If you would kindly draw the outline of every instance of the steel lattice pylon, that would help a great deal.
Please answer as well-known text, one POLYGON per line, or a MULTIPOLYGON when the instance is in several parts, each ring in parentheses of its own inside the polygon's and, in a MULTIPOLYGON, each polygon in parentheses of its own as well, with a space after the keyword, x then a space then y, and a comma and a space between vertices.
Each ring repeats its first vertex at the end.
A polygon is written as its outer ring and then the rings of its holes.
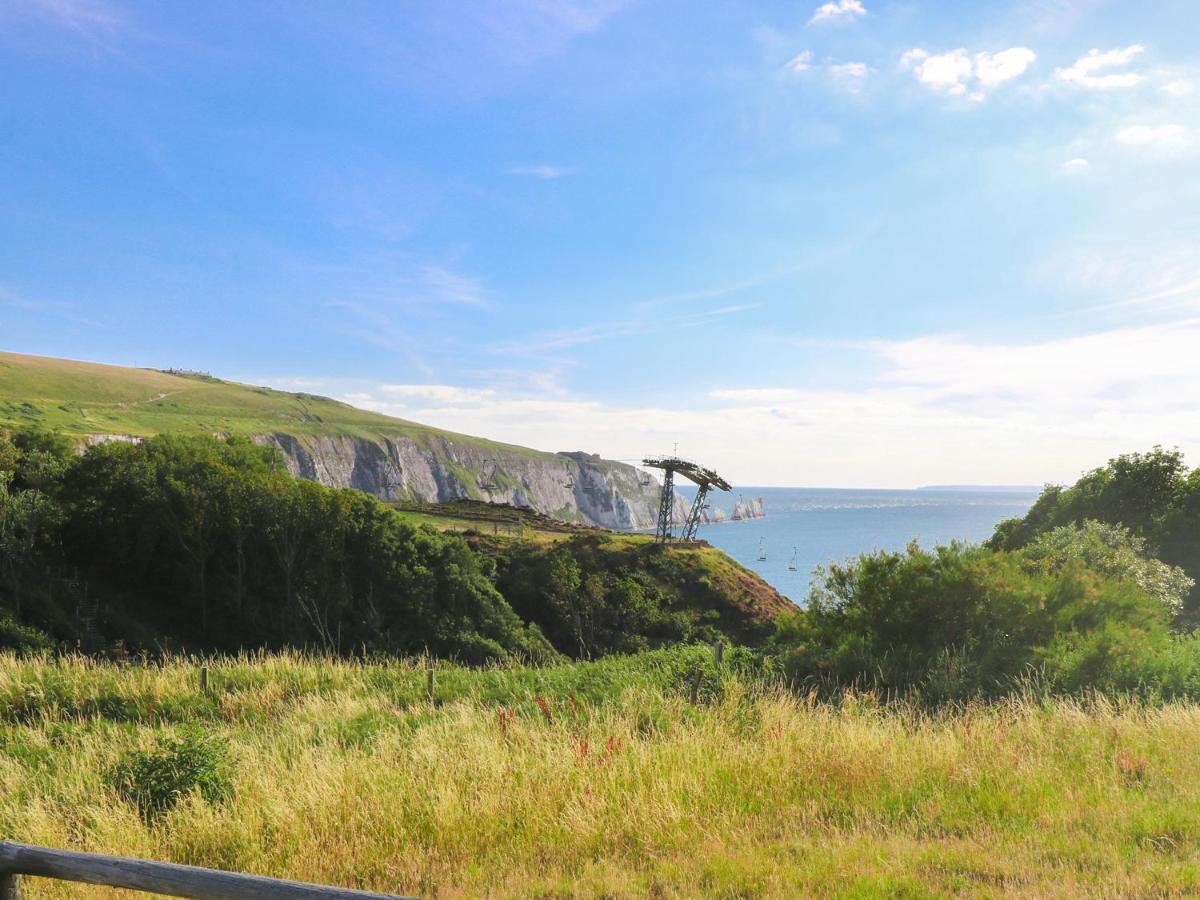
POLYGON ((674 501, 673 478, 673 469, 664 469, 663 484, 660 499, 656 536, 656 540, 660 542, 672 541, 673 535, 674 501))
POLYGON ((674 474, 678 472, 698 486, 697 495, 683 524, 680 541, 694 541, 708 492, 715 487, 723 491, 731 491, 731 485, 714 471, 687 460, 672 456, 645 458, 642 464, 648 467, 662 469, 664 474, 655 539, 662 544, 673 540, 674 494, 674 474))

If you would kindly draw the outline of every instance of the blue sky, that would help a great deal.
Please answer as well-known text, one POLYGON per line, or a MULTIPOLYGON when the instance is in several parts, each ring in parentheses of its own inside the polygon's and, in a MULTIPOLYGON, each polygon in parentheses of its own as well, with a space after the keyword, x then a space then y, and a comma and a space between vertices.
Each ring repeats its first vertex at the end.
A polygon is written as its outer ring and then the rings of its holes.
POLYGON ((0 22, 0 348, 142 366, 202 368, 228 378, 322 392, 399 416, 551 450, 584 448, 624 459, 674 446, 745 483, 904 487, 931 482, 1025 482, 1066 479, 1116 453, 1161 443, 1200 453, 1200 14, 1193 0, 674 2, 583 0, 311 4, 5 0, 0 22))

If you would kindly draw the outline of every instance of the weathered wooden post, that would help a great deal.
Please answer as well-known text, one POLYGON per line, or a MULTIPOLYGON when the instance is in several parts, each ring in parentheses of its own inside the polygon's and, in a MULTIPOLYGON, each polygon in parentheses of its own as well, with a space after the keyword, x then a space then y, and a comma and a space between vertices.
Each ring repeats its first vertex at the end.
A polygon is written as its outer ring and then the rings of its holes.
POLYGON ((432 702, 434 698, 435 678, 435 674, 432 662, 430 660, 427 670, 427 682, 426 687, 428 700, 432 702))
POLYGON ((20 900, 21 896, 21 875, 12 873, 0 873, 0 900, 20 900))
POLYGON ((209 691, 209 670, 208 666, 202 666, 200 670, 200 688, 202 693, 207 694, 209 691))
POLYGON ((713 658, 715 667, 719 670, 722 667, 724 646, 723 641, 719 639, 713 646, 713 658))
POLYGON ((703 674, 702 669, 697 668, 691 687, 690 698, 690 702, 694 705, 698 704, 699 692, 703 674))

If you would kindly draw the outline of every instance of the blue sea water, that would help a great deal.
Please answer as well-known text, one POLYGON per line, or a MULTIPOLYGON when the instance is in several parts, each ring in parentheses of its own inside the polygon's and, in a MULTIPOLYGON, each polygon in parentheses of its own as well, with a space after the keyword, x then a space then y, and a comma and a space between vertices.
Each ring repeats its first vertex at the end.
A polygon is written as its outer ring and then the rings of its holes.
MULTIPOLYGON (((814 567, 846 559, 871 550, 901 550, 914 538, 926 548, 956 540, 979 542, 989 537, 1000 520, 1024 514, 1036 498, 1036 490, 914 490, 810 489, 741 487, 728 494, 717 494, 710 503, 730 513, 738 496, 763 499, 766 518, 700 526, 698 537, 723 550, 754 571, 792 600, 803 605, 807 596, 814 567), (766 560, 758 560, 760 541, 766 560)), ((680 491, 691 501, 695 489, 680 491)))

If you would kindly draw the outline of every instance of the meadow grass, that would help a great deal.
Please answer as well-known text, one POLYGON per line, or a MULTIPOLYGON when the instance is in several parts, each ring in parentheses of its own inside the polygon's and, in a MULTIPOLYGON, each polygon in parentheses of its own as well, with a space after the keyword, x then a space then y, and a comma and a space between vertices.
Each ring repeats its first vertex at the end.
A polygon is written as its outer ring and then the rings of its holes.
POLYGON ((254 436, 281 432, 298 437, 344 435, 376 441, 389 437, 409 437, 422 446, 447 438, 482 452, 495 452, 560 462, 554 454, 447 431, 361 409, 329 398, 209 378, 174 375, 161 371, 28 355, 0 351, 0 428, 44 430, 75 437, 101 433, 145 437, 161 433, 254 436))
MULTIPOLYGON (((849 694, 833 704, 714 670, 704 647, 554 667, 475 670, 441 665, 431 703, 422 661, 362 663, 284 655, 210 661, 210 693, 199 693, 197 660, 174 659, 161 665, 0 657, 0 832, 3 838, 430 896, 942 896, 1137 896, 1200 892, 1200 706, 1022 698, 936 711, 849 694), (196 725, 228 742, 234 789, 214 803, 189 794, 161 818, 146 819, 113 789, 110 774, 123 757, 196 725), (698 704, 690 701, 691 672, 704 674, 698 704)), ((29 879, 29 896, 113 896, 117 893, 29 879)))

